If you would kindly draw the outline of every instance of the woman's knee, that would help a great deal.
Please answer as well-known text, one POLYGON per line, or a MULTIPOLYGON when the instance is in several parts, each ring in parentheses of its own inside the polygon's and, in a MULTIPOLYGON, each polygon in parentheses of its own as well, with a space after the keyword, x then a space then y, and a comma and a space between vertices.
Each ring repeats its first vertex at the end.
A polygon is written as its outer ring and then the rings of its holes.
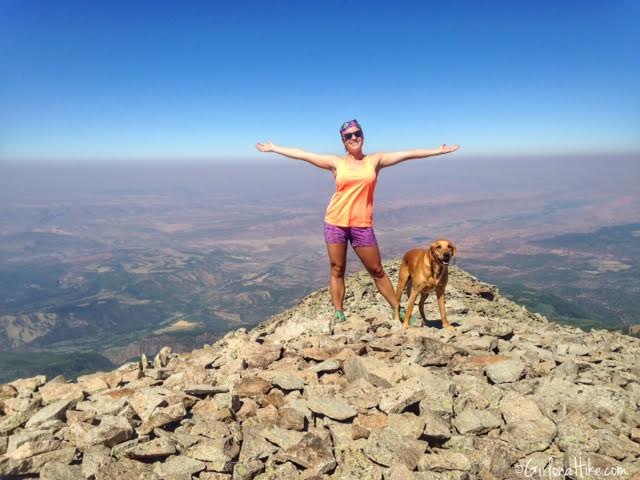
POLYGON ((371 267, 367 269, 370 275, 375 278, 378 279, 382 278, 385 276, 385 272, 383 266, 380 264, 373 267, 371 267))
POLYGON ((331 276, 333 277, 340 278, 344 278, 346 268, 345 264, 333 263, 332 261, 331 266, 331 276))

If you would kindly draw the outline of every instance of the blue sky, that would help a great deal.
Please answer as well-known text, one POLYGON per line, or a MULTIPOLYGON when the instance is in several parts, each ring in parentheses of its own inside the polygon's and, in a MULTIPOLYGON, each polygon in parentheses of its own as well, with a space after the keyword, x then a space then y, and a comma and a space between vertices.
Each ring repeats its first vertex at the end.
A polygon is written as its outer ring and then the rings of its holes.
POLYGON ((316 1, 222 2, 200 1, 52 1, 0 0, 0 162, 57 161, 98 162, 109 159, 147 161, 190 158, 209 161, 258 157, 253 146, 259 139, 320 152, 341 152, 337 131, 342 121, 355 117, 364 125, 368 150, 388 150, 436 146, 442 143, 461 143, 464 154, 511 154, 640 151, 640 3, 635 1, 428 2, 316 1))

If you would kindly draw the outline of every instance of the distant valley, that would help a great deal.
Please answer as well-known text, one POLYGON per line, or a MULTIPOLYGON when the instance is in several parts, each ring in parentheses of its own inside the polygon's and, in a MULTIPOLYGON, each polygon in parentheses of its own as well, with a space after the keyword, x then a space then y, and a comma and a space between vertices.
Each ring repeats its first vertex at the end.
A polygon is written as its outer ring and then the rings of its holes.
MULTIPOLYGON (((43 371, 73 375, 105 368, 171 344, 177 350, 189 350, 213 341, 231 328, 253 325, 294 304, 300 298, 327 283, 328 267, 321 231, 324 206, 333 189, 331 178, 307 165, 252 166, 253 174, 241 187, 234 183, 239 167, 200 167, 182 170, 108 169, 101 171, 52 169, 48 174, 10 170, 3 172, 0 216, 0 381, 43 371)), ((514 300, 559 321, 589 327, 627 329, 639 322, 640 200, 633 160, 621 159, 626 174, 614 186, 593 180, 602 164, 593 159, 591 176, 580 172, 568 182, 552 176, 537 178, 527 173, 528 163, 512 171, 495 161, 470 160, 466 168, 442 174, 435 185, 431 173, 425 164, 381 172, 376 208, 376 230, 384 258, 396 257, 409 249, 443 236, 453 239, 460 251, 457 265, 494 284, 514 300)), ((349 253, 349 272, 362 269, 353 252, 349 253)))

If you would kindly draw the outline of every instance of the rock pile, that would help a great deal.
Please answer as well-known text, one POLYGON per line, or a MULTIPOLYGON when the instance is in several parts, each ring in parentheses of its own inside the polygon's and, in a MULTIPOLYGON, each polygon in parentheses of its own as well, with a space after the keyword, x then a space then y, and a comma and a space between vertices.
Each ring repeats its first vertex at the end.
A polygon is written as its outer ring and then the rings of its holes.
MULTIPOLYGON (((43 375, 0 385, 0 478, 38 477, 46 480, 103 479, 247 480, 342 479, 399 479, 636 478, 640 475, 640 341, 615 332, 582 330, 553 324, 502 297, 497 290, 452 267, 447 295, 448 319, 458 327, 455 333, 440 329, 434 298, 428 303, 427 314, 434 325, 402 330, 364 272, 348 278, 347 323, 333 326, 331 304, 326 288, 306 297, 299 304, 251 330, 237 329, 215 344, 186 354, 175 354, 165 347, 150 363, 145 356, 114 371, 83 376, 72 382, 59 377, 47 381, 43 375)), ((385 266, 392 277, 397 274, 397 261, 385 266)))

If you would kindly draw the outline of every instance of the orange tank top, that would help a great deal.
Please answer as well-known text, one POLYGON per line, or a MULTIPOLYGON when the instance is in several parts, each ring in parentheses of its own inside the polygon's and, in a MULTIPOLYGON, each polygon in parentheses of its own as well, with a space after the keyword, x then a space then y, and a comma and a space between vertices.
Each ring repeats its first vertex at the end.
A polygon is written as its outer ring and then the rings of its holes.
POLYGON ((377 178, 377 172, 368 157, 364 157, 359 166, 349 166, 346 157, 337 163, 335 176, 336 190, 329 203, 325 217, 325 222, 333 225, 345 227, 373 227, 373 212, 374 194, 377 178))

